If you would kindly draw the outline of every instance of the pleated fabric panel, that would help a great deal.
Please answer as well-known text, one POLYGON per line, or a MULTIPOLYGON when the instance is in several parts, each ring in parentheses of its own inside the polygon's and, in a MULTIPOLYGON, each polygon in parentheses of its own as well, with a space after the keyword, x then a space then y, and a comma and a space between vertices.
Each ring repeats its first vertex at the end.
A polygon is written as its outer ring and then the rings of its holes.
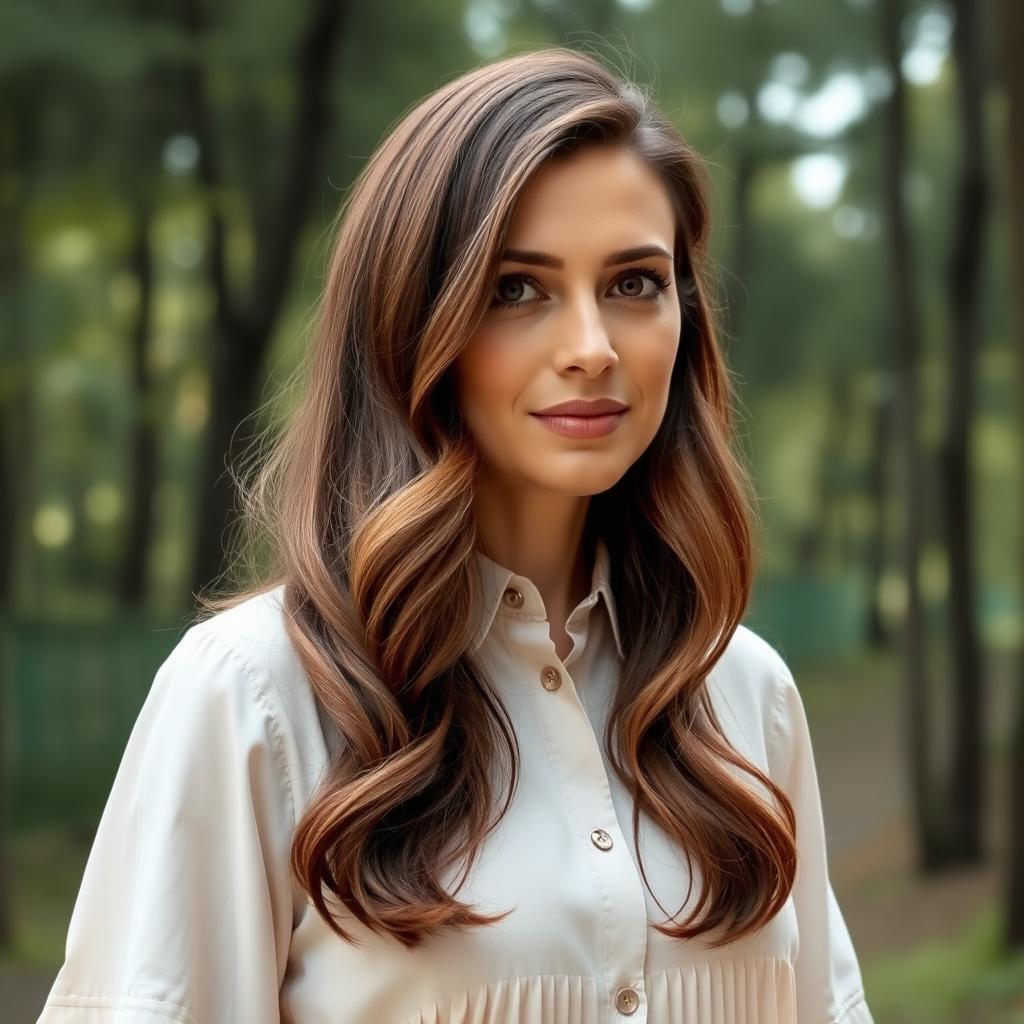
POLYGON ((598 993, 594 978, 565 975, 540 975, 506 979, 433 1005, 408 1018, 405 1024, 556 1024, 598 1024, 598 993))
POLYGON ((792 965, 787 960, 769 956, 698 962, 654 973, 646 979, 649 1007, 648 1024, 796 1024, 796 984, 792 965))
MULTIPOLYGON (((644 979, 648 1005, 647 1024, 796 1024, 796 987, 792 965, 787 960, 766 956, 701 962, 657 972, 644 979)), ((598 1024, 598 988, 594 979, 560 974, 507 979, 435 1004, 406 1019, 405 1024, 598 1024)), ((854 1006, 843 1018, 843 1024, 860 1024, 854 1006)))

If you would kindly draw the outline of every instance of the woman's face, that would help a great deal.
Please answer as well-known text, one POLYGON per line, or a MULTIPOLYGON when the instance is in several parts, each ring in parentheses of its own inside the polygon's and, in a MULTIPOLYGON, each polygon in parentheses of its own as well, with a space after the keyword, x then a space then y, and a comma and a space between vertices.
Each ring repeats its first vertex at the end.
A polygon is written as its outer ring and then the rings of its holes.
POLYGON ((520 196, 510 227, 489 311, 454 366, 459 405, 486 468, 515 482, 565 494, 591 495, 611 488, 651 443, 663 418, 682 325, 673 265, 675 221, 665 185, 641 159, 621 147, 592 146, 544 165, 520 196), (611 398, 628 408, 618 415, 586 419, 540 418, 536 414, 562 402, 611 398))

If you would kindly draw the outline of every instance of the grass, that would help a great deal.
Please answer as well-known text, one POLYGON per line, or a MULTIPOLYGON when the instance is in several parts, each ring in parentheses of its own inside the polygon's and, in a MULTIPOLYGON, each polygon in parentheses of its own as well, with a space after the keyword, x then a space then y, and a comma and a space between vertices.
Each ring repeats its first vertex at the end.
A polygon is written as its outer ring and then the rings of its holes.
POLYGON ((863 972, 868 999, 877 1024, 1024 1024, 1024 951, 1008 957, 1000 948, 1002 920, 996 907, 989 907, 979 913, 961 933, 946 941, 930 943, 905 954, 886 956, 883 960, 864 965, 863 972))

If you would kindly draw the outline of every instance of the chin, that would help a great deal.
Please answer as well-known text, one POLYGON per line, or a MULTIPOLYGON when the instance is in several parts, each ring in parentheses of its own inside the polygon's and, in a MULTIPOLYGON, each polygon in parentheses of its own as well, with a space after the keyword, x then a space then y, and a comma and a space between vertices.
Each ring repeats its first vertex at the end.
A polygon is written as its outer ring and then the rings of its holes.
POLYGON ((622 467, 574 471, 568 470, 554 471, 549 474, 538 475, 535 470, 529 478, 535 486, 557 493, 579 497, 590 496, 607 491, 620 480, 628 467, 622 467))

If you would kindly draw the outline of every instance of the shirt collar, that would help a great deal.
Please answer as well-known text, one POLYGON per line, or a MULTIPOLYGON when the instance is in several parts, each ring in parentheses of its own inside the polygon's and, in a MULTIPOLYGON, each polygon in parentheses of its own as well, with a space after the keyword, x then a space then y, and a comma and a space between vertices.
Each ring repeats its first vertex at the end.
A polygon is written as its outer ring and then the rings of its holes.
MULTIPOLYGON (((505 591, 515 581, 520 585, 531 581, 498 563, 474 548, 473 553, 480 573, 482 601, 473 643, 474 650, 479 648, 489 632, 505 591)), ((599 594, 603 596, 619 656, 624 657, 615 602, 611 584, 609 551, 603 538, 597 538, 589 598, 599 594)))

